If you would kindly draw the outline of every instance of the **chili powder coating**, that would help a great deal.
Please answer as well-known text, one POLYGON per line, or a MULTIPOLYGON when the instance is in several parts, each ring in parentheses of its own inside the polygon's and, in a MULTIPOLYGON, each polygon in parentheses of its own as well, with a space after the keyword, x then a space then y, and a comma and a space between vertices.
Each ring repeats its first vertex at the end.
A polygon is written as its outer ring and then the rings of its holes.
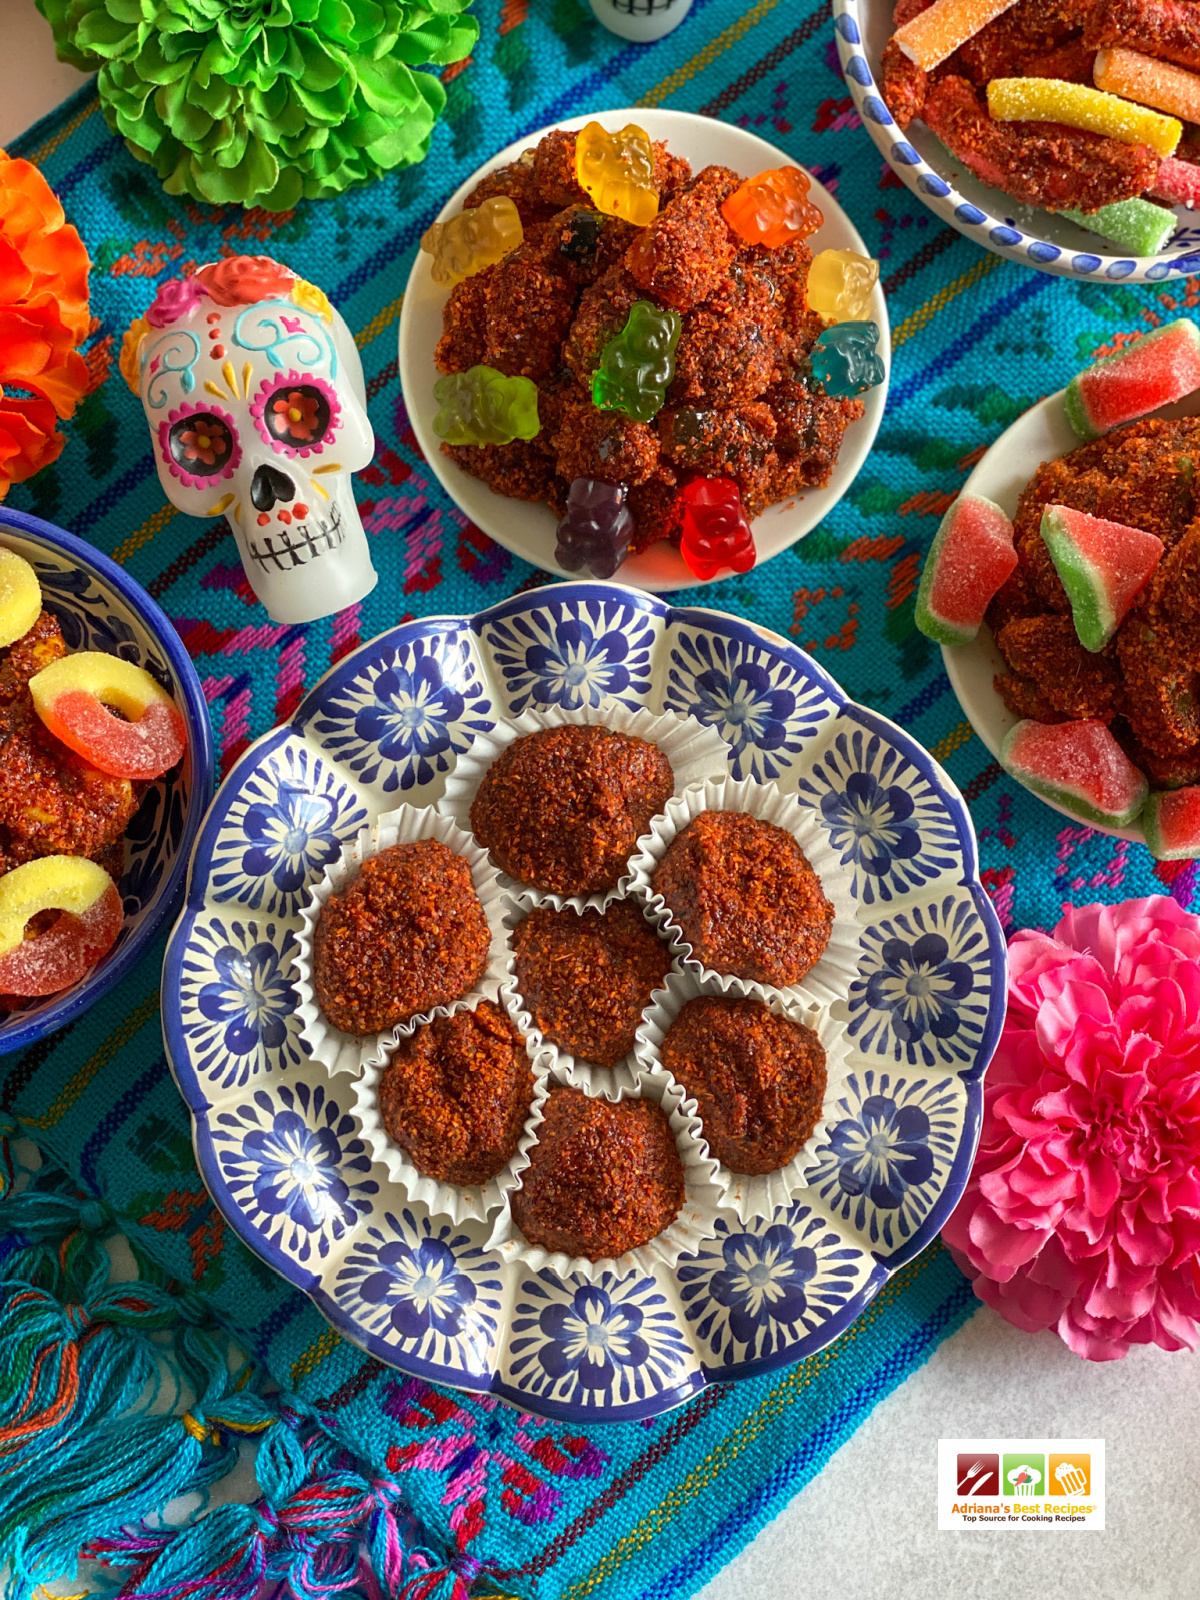
POLYGON ((732 1172, 754 1175, 774 1172, 793 1160, 813 1131, 821 1111, 826 1085, 826 1060, 823 1046, 811 1029, 775 1014, 758 999, 700 996, 684 1005, 666 1033, 661 1050, 662 1065, 697 1103, 710 1153, 732 1172))
POLYGON ((364 862, 358 874, 345 890, 330 897, 319 913, 314 938, 314 987, 318 1003, 329 1023, 347 1033, 364 1037, 389 1029, 430 1008, 451 1003, 469 992, 481 978, 487 963, 491 933, 466 860, 435 839, 424 839, 389 847, 364 862))
POLYGON ((521 997, 544 1037, 585 1062, 612 1068, 634 1048, 636 1028, 654 990, 660 987, 672 963, 668 949, 647 924, 634 901, 618 900, 601 912, 590 908, 581 915, 569 907, 559 912, 545 907, 535 910, 514 929, 515 972, 521 997))
POLYGON ((512 1217, 528 1241, 549 1251, 596 1260, 618 1256, 643 1245, 663 1231, 677 1216, 685 1198, 685 1179, 673 1132, 660 1106, 650 1101, 626 1100, 615 1103, 592 1098, 574 1089, 556 1088, 547 1097, 544 1120, 520 1186, 511 1196, 512 1217))
POLYGON ((522 1036, 502 1008, 484 1000, 475 1008, 432 1020, 401 1042, 379 1083, 379 1111, 390 1139, 407 1151, 422 1174, 455 1185, 480 1185, 502 1171, 515 1152, 533 1098, 533 1075, 522 1036))
POLYGON ((606 891, 617 884, 640 837, 674 792, 674 776, 669 760, 654 744, 598 726, 563 725, 523 736, 507 747, 484 776, 470 810, 471 827, 479 843, 489 850, 493 863, 518 881, 549 892, 571 895, 606 891))
POLYGON ((663 898, 698 961, 714 971, 781 987, 799 982, 818 961, 828 945, 834 912, 801 848, 789 832, 743 812, 705 811, 693 819, 672 841, 652 877, 652 890, 663 898))

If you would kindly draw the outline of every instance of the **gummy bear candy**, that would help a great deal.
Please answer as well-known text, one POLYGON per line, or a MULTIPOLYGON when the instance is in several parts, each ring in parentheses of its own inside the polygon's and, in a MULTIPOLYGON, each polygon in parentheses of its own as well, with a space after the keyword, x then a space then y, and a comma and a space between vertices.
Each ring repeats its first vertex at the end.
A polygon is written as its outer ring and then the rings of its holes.
POLYGON ((593 403, 599 408, 620 410, 636 421, 648 424, 664 404, 666 388, 674 377, 674 357, 683 325, 679 314, 648 301, 636 301, 631 309, 625 327, 605 345, 592 384, 593 403))
POLYGON ((502 260, 523 241, 523 228, 515 203, 508 196, 492 196, 475 209, 468 209, 446 222, 434 222, 421 238, 421 250, 432 254, 431 275, 435 283, 452 286, 502 260))
POLYGON ((568 496, 566 512, 558 525, 555 557, 560 566, 573 573, 585 567, 597 578, 610 579, 624 559, 635 527, 635 520, 626 505, 627 489, 623 484, 615 485, 598 480, 580 477, 572 481, 568 496))
POLYGON ((732 230, 748 243, 778 248, 816 232, 822 226, 823 216, 818 207, 807 198, 811 180, 801 168, 790 166, 763 172, 745 181, 721 206, 722 213, 732 230))
POLYGON ((815 256, 809 268, 806 289, 808 307, 826 320, 837 323, 864 319, 869 308, 873 289, 879 277, 879 262, 850 250, 824 250, 815 256))
POLYGON ((725 566, 737 572, 746 572, 755 565, 756 553, 752 531, 743 511, 737 484, 731 478, 694 479, 683 487, 684 505, 680 548, 684 561, 698 579, 709 579, 725 566))
POLYGON ((23 558, 9 549, 0 547, 0 647, 7 647, 28 632, 35 622, 42 608, 40 583, 32 566, 23 558))
POLYGON ((58 738, 98 770, 112 776, 145 781, 161 776, 181 759, 186 748, 186 724, 174 701, 142 667, 103 652, 81 651, 54 661, 28 681, 34 708, 43 724, 58 738), (109 707, 115 707, 121 716, 115 716, 109 707))
POLYGON ((451 445, 497 445, 534 438, 540 430, 537 385, 523 376, 506 376, 490 366, 477 364, 462 372, 441 377, 435 385, 434 394, 441 408, 433 421, 434 432, 451 445))
POLYGON ((658 213, 658 194, 653 184, 654 152, 649 136, 638 126, 631 124, 612 136, 597 122, 592 121, 577 135, 575 158, 577 180, 599 211, 622 218, 639 226, 647 226, 658 213))
POLYGON ((880 383, 884 375, 883 361, 876 352, 879 333, 878 325, 869 321, 847 321, 825 330, 818 339, 811 352, 813 377, 830 397, 847 397, 860 394, 880 383))
POLYGON ((77 982, 114 944, 123 924, 123 906, 116 886, 105 869, 87 859, 68 856, 47 856, 18 866, 0 878, 0 992, 29 996, 54 993, 77 982), (26 923, 46 910, 63 912, 47 929, 26 939, 26 923))

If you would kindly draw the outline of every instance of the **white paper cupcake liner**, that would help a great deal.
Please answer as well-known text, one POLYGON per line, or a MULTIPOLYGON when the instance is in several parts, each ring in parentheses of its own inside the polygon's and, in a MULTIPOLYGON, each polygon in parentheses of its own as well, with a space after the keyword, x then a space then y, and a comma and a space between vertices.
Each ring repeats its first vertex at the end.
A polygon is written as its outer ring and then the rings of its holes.
MULTIPOLYGON (((611 1068, 589 1064, 569 1053, 544 1036, 536 1024, 520 993, 516 975, 516 958, 510 940, 506 967, 507 977, 502 993, 511 1016, 520 1031, 545 1058, 547 1066, 563 1083, 589 1092, 600 1086, 620 1083, 630 1087, 637 1081, 636 1048, 611 1068)), ((530 907, 510 895, 506 897, 505 929, 510 933, 529 913, 530 907)), ((651 1001, 642 1013, 643 1020, 654 1005, 655 998, 666 991, 661 988, 654 991, 651 1001)), ((648 926, 653 927, 653 922, 648 919, 648 926)))
MULTIPOLYGON (((530 1161, 528 1152, 536 1142, 548 1081, 546 1069, 531 1041, 526 1039, 526 1049, 534 1076, 533 1100, 515 1153, 503 1170, 483 1185, 455 1185, 432 1178, 420 1171, 410 1154, 391 1139, 384 1126, 378 1105, 378 1086, 388 1066, 369 1062, 355 1082, 356 1113, 360 1122, 362 1137, 376 1161, 385 1166, 392 1180, 405 1189, 408 1199, 426 1205, 431 1215, 445 1215, 456 1225, 467 1220, 482 1220, 505 1204, 505 1199, 530 1161)), ((440 1010, 439 1015, 463 1009, 462 1005, 440 1010)), ((477 995, 471 1004, 473 1010, 483 997, 477 995)))
POLYGON ((396 1041, 424 1022, 477 1003, 482 998, 497 1000, 505 977, 507 955, 503 897, 496 872, 474 839, 432 808, 403 805, 366 825, 311 890, 303 911, 294 981, 300 1000, 301 1035, 311 1055, 333 1072, 357 1073, 369 1064, 382 1064, 396 1041), (361 1038, 338 1030, 322 1014, 313 988, 313 947, 316 923, 323 905, 352 881, 364 861, 392 845, 433 837, 467 860, 488 924, 491 937, 488 963, 480 982, 459 1000, 430 1009, 387 1031, 361 1038))
MULTIPOLYGON (((836 1018, 830 1006, 810 1004, 776 994, 764 1000, 771 1012, 812 1029, 825 1049, 827 1082, 820 1115, 809 1138, 789 1164, 773 1172, 761 1175, 738 1174, 718 1162, 714 1178, 724 1192, 726 1204, 735 1209, 742 1222, 771 1218, 778 1208, 790 1204, 807 1185, 806 1173, 837 1114, 838 1102, 846 1092, 846 1081, 851 1065, 851 1050, 844 1023, 836 1018)), ((735 982, 731 987, 719 982, 714 974, 704 978, 687 971, 670 974, 660 999, 644 1014, 637 1038, 636 1057, 645 1081, 654 1076, 677 1082, 662 1064, 661 1048, 664 1037, 683 1006, 700 995, 740 997, 750 994, 746 985, 735 982)), ((699 1117, 698 1102, 678 1085, 685 1096, 680 1107, 688 1114, 699 1117)), ((701 1138, 709 1151, 701 1122, 701 1138)))
MULTIPOLYGON (((505 748, 520 737, 560 725, 593 725, 643 739, 658 746, 672 763, 676 797, 690 787, 726 774, 729 748, 719 735, 696 719, 666 712, 660 714, 608 704, 602 707, 530 712, 500 724, 490 733, 476 738, 469 751, 459 756, 437 804, 440 814, 451 817, 462 830, 470 832, 470 809, 483 778, 505 748)), ((536 889, 500 872, 498 878, 504 890, 528 905, 601 909, 628 889, 628 872, 612 890, 585 896, 563 896, 536 889)))
MULTIPOLYGON (((497 1218, 486 1248, 493 1249, 509 1264, 522 1264, 533 1273, 548 1268, 561 1278, 573 1275, 595 1282, 608 1272, 621 1277, 637 1274, 652 1275, 659 1268, 673 1268, 682 1255, 694 1253, 713 1235, 716 1217, 722 1209, 730 1209, 715 1176, 717 1165, 701 1139, 699 1118, 683 1110, 683 1091, 665 1073, 634 1073, 622 1066, 619 1081, 601 1085, 597 1075, 591 1097, 616 1103, 625 1099, 645 1098, 660 1103, 674 1132, 685 1177, 685 1199, 678 1216, 663 1232, 641 1247, 616 1258, 589 1259, 546 1250, 527 1241, 511 1215, 511 1193, 497 1218)), ((549 1070, 546 1092, 567 1082, 557 1069, 549 1070)), ((535 1105, 533 1120, 538 1127, 544 1119, 544 1100, 535 1105)))
POLYGON ((772 784, 726 779, 693 787, 669 801, 662 815, 655 818, 631 860, 632 892, 642 898, 650 915, 669 939, 683 970, 714 979, 726 990, 737 984, 739 990, 765 1000, 775 995, 824 1005, 845 999, 857 974, 859 931, 850 877, 813 814, 772 784), (786 830, 797 840, 835 912, 828 946, 820 959, 797 985, 775 986, 716 972, 699 961, 661 896, 655 894, 650 879, 671 842, 689 822, 706 810, 743 811, 786 830))

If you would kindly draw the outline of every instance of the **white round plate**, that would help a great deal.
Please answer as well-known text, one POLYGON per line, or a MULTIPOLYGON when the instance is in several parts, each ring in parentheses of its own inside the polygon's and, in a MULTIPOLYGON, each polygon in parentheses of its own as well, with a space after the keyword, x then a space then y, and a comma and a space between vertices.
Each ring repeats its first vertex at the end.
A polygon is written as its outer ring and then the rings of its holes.
POLYGON ((1177 208, 1178 227, 1160 254, 1140 257, 1109 254, 1113 246, 1102 237, 1039 208, 1019 204, 1001 191, 983 184, 960 163, 925 125, 917 120, 901 132, 883 100, 879 79, 881 52, 894 31, 892 0, 833 0, 834 25, 842 69, 864 126, 897 175, 942 221, 995 254, 1052 274, 1075 278, 1151 281, 1195 272, 1200 264, 1200 225, 1194 213, 1177 208))
MULTIPOLYGON (((441 453, 432 425, 438 407, 432 391, 438 374, 434 361, 447 291, 432 282, 429 255, 418 251, 407 283, 399 330, 399 367, 409 419, 426 459, 447 493, 472 521, 498 543, 542 570, 574 578, 554 561, 556 517, 547 505, 524 502, 498 495, 480 481, 465 474, 441 453)), ((810 533, 847 492, 870 451, 884 411, 890 367, 890 335, 885 300, 877 284, 870 315, 880 328, 880 354, 885 364, 885 380, 865 396, 865 415, 847 429, 830 484, 768 507, 752 522, 760 565, 810 533)), ((773 167, 796 164, 794 158, 748 131, 690 113, 634 107, 579 116, 554 126, 576 131, 594 119, 615 130, 632 121, 690 161, 694 172, 709 164, 723 164, 747 176, 773 167)), ((613 579, 656 593, 700 586, 674 546, 664 540, 623 563, 613 579)), ((813 177, 811 194, 825 218, 822 228, 808 241, 814 252, 831 247, 871 254, 836 199, 813 177)), ((547 127, 508 146, 481 167, 451 196, 438 216, 442 221, 460 212, 465 199, 484 175, 513 161, 551 130, 547 127)), ((729 577, 727 569, 711 582, 729 577)))

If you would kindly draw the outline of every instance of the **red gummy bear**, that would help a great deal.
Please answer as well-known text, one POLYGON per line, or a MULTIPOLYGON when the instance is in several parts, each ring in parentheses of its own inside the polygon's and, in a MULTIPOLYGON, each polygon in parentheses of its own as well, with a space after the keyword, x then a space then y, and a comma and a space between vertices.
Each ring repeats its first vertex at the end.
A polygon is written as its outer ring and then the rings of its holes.
POLYGON ((680 550, 686 564, 697 578, 704 580, 712 577, 725 566, 737 572, 749 571, 756 563, 756 552, 752 531, 743 511, 738 486, 733 480, 724 478, 701 479, 688 482, 683 489, 684 505, 680 550))
POLYGON ((721 210, 729 226, 747 243, 775 249, 807 237, 823 225, 823 213, 809 198, 810 181, 807 173, 794 165, 763 172, 745 181, 722 205, 721 210))

